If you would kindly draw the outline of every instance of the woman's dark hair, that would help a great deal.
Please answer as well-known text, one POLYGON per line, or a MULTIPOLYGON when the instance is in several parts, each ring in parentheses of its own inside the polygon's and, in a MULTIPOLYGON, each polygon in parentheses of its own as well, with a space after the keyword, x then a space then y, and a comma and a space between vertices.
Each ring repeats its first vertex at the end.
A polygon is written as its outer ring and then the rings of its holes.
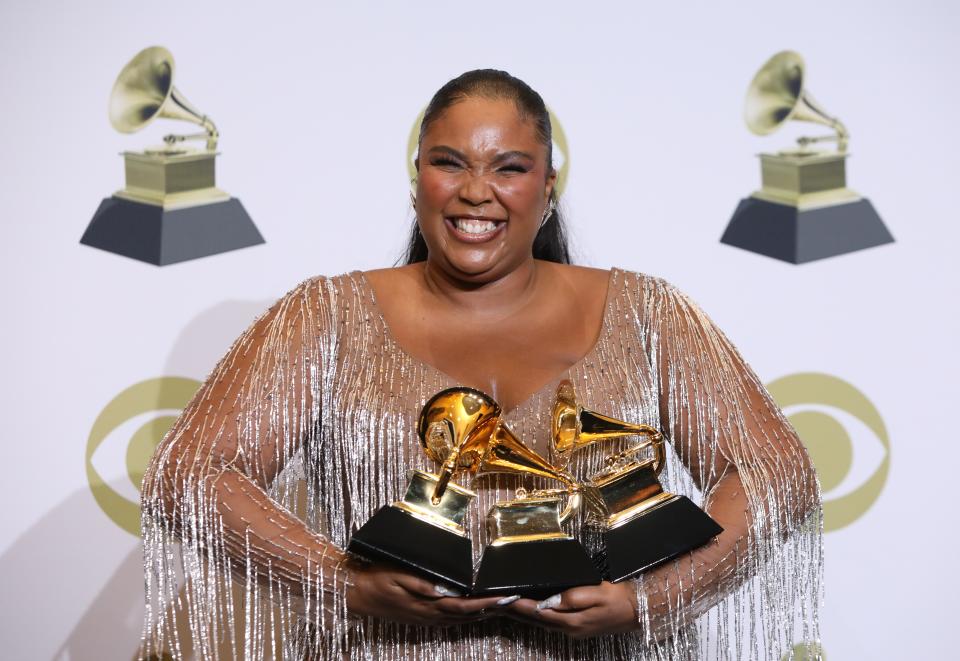
MULTIPOLYGON (((522 118, 532 120, 539 140, 547 149, 547 170, 553 170, 552 149, 552 126, 548 111, 541 96, 524 82, 503 71, 491 69, 481 69, 467 72, 448 82, 436 92, 425 110, 419 133, 419 143, 431 124, 450 107, 460 101, 472 97, 481 97, 491 99, 507 99, 514 102, 522 118)), ((533 246, 533 255, 535 259, 568 264, 570 260, 565 229, 558 206, 556 204, 553 211, 536 235, 533 246)), ((427 246, 415 219, 405 254, 405 264, 425 261, 427 257, 427 246)), ((555 187, 550 198, 556 203, 557 195, 555 187)))

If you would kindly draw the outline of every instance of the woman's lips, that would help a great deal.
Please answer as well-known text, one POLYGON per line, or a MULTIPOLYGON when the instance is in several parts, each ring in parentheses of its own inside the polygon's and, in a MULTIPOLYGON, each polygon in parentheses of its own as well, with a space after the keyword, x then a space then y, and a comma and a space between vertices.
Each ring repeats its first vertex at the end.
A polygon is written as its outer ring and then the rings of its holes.
POLYGON ((506 224, 506 221, 483 217, 463 216, 449 216, 444 219, 448 228, 456 239, 468 243, 479 243, 491 240, 501 232, 506 224))

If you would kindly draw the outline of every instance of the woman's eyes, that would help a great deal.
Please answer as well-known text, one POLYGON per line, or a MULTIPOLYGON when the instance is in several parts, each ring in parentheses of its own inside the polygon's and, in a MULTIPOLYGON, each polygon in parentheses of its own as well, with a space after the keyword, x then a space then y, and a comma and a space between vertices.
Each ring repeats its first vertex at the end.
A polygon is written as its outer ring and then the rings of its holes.
POLYGON ((446 168, 458 168, 462 167, 462 164, 454 159, 442 157, 438 157, 431 160, 431 164, 435 166, 446 168))
MULTIPOLYGON (((431 160, 431 165, 446 169, 461 169, 465 167, 462 162, 446 157, 438 157, 431 160)), ((507 174, 525 173, 529 172, 529 168, 521 164, 505 164, 497 168, 497 172, 507 174)))

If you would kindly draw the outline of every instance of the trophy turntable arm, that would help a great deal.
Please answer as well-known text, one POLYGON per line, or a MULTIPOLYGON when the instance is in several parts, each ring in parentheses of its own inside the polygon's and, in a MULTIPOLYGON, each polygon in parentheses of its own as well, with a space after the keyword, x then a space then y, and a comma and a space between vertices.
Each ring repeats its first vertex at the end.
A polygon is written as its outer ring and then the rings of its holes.
POLYGON ((202 586, 209 577, 204 571, 192 574, 188 557, 212 558, 220 571, 231 571, 238 579, 259 584, 269 597, 304 600, 299 609, 333 608, 348 584, 345 553, 323 535, 311 529, 294 514, 296 492, 277 490, 274 482, 286 463, 301 449, 301 442, 320 417, 310 381, 311 368, 321 369, 321 355, 303 340, 323 334, 316 326, 321 320, 315 308, 318 284, 308 281, 289 293, 260 318, 234 343, 160 445, 143 477, 142 502, 145 538, 160 541, 167 535, 181 540, 188 579, 202 586), (279 494, 279 501, 268 494, 268 489, 279 494))
POLYGON ((207 140, 206 149, 210 151, 216 151, 219 135, 218 130, 210 117, 202 113, 191 104, 175 86, 170 91, 170 103, 177 110, 173 110, 175 119, 181 119, 192 122, 201 126, 205 132, 196 134, 182 135, 172 134, 164 136, 165 143, 170 145, 187 140, 202 139, 207 140))
POLYGON ((835 131, 834 135, 817 136, 815 137, 803 136, 796 139, 801 148, 804 148, 811 144, 823 142, 836 142, 838 152, 845 152, 848 146, 850 137, 849 132, 843 123, 837 119, 824 113, 821 121, 835 131))
POLYGON ((210 123, 207 132, 203 133, 188 134, 184 135, 178 134, 168 134, 163 137, 164 142, 168 145, 172 145, 189 140, 207 140, 206 150, 215 151, 218 144, 219 134, 212 122, 205 118, 205 124, 210 123))

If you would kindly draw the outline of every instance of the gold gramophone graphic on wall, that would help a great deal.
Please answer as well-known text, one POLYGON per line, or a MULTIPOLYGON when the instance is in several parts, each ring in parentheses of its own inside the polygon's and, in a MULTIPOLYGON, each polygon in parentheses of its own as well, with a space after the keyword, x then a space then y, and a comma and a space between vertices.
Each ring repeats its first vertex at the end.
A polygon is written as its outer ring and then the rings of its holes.
POLYGON ((753 78, 746 95, 745 118, 748 129, 759 136, 774 132, 790 121, 801 121, 824 125, 833 130, 833 135, 798 138, 798 148, 760 154, 762 187, 749 197, 741 200, 721 239, 722 243, 797 264, 893 242, 893 238, 871 203, 846 186, 846 164, 849 134, 845 126, 815 101, 806 86, 806 73, 803 58, 793 51, 783 51, 770 58, 753 78), (816 149, 819 143, 837 143, 834 149, 816 149))
POLYGON ((164 145, 139 151, 124 151, 125 187, 102 201, 79 243, 158 265, 166 265, 264 243, 263 238, 239 201, 215 186, 215 165, 219 134, 212 120, 194 107, 174 85, 175 63, 169 51, 161 47, 149 47, 137 54, 119 73, 110 96, 109 116, 112 126, 121 133, 132 133, 141 130, 157 118, 185 121, 199 125, 204 131, 187 135, 171 134, 164 138, 164 145), (199 139, 204 147, 189 146, 199 139))
POLYGON ((606 467, 591 477, 586 486, 591 496, 588 500, 590 524, 600 530, 603 546, 596 559, 606 579, 614 582, 623 580, 706 543, 723 530, 713 519, 686 497, 665 491, 658 478, 665 465, 666 455, 664 434, 651 426, 624 422, 583 408, 578 403, 572 383, 565 379, 558 387, 552 418, 552 435, 555 450, 565 465, 574 451, 598 442, 640 435, 644 440, 607 458, 606 467))

